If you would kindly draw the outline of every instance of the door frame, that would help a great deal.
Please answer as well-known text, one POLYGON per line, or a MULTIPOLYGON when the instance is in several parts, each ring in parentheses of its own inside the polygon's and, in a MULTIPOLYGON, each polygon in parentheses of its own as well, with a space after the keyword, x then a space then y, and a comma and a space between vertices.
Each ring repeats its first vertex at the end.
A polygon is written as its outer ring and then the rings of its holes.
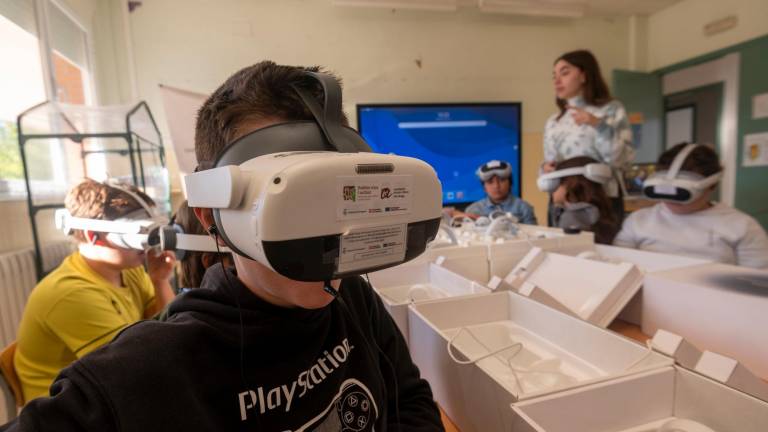
POLYGON ((668 73, 662 76, 662 95, 665 96, 709 85, 723 83, 721 115, 718 130, 720 144, 721 162, 724 167, 724 174, 720 187, 720 200, 724 203, 733 207, 735 203, 738 145, 738 109, 739 91, 740 53, 731 53, 714 60, 668 73))

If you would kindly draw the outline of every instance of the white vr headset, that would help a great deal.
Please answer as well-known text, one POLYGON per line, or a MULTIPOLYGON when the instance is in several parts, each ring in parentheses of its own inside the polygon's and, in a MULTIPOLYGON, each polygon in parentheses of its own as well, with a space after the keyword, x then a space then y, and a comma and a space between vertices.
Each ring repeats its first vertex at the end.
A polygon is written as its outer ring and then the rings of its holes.
POLYGON ((722 171, 706 177, 696 173, 680 170, 686 159, 699 144, 687 144, 676 156, 668 170, 657 171, 644 181, 642 192, 645 197, 654 200, 659 200, 687 204, 697 199, 709 188, 715 185, 721 180, 723 175, 722 171))
POLYGON ((494 176, 501 178, 511 178, 511 166, 507 161, 493 160, 488 162, 487 162, 481 166, 476 170, 476 174, 481 181, 485 182, 489 180, 494 176))
POLYGON ((315 117, 315 121, 292 121, 262 128, 240 138, 226 147, 213 164, 213 168, 188 175, 184 178, 189 207, 212 208, 215 224, 209 231, 222 238, 233 252, 257 261, 288 278, 304 281, 323 281, 370 272, 400 264, 418 256, 436 236, 441 220, 441 186, 433 169, 423 161, 406 157, 370 153, 370 148, 357 132, 341 124, 341 92, 336 80, 322 73, 306 73, 321 83, 325 94, 324 109, 304 89, 294 88, 315 117))
POLYGON ((54 215, 56 227, 61 230, 67 235, 76 229, 105 233, 108 241, 120 248, 146 251, 151 249, 160 250, 171 250, 177 252, 177 257, 181 260, 183 251, 191 251, 230 252, 227 248, 217 248, 214 239, 208 236, 184 234, 180 225, 170 224, 168 218, 160 214, 136 193, 110 181, 108 185, 129 195, 143 207, 116 220, 108 220, 84 218, 72 216, 67 209, 57 209, 54 215))
POLYGON ((592 163, 579 167, 567 168, 540 175, 537 180, 537 186, 542 192, 553 193, 558 187, 562 178, 577 175, 581 175, 594 182, 601 184, 607 183, 612 177, 612 171, 610 166, 602 163, 592 163))
POLYGON ((168 219, 149 214, 144 210, 138 210, 116 220, 105 220, 74 217, 65 209, 58 209, 55 213, 56 226, 66 234, 70 234, 75 229, 106 233, 107 240, 121 248, 127 249, 146 250, 151 248, 150 239, 152 233, 157 233, 158 228, 168 223, 168 219))

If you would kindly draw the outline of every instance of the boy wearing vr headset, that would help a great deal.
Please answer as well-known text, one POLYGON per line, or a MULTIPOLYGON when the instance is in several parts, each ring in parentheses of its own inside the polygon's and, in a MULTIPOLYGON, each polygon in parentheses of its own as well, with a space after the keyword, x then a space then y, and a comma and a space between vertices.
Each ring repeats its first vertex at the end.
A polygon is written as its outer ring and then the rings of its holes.
MULTIPOLYGON (((78 242, 77 250, 69 256, 34 288, 26 305, 19 329, 14 364, 20 379, 25 402, 48 394, 48 389, 60 370, 109 341, 121 330, 141 319, 150 317, 163 308, 173 297, 169 282, 174 262, 171 253, 156 254, 128 248, 118 239, 106 233, 87 230, 75 230, 72 234, 78 242), (149 274, 141 267, 147 259, 149 274)), ((155 205, 148 196, 128 185, 111 185, 87 179, 70 190, 65 200, 66 208, 72 216, 89 219, 130 221, 133 215, 140 218, 149 217, 144 206, 155 205)))
MULTIPOLYGON (((145 321, 130 328, 108 346, 66 369, 52 387, 52 398, 40 400, 23 410, 16 430, 203 430, 442 431, 443 427, 429 387, 410 358, 405 341, 378 297, 361 277, 347 277, 339 280, 291 279, 272 269, 276 263, 252 257, 251 233, 230 226, 232 219, 259 221, 248 217, 269 204, 259 201, 238 212, 207 208, 193 208, 200 222, 217 241, 232 248, 235 268, 214 265, 207 270, 201 288, 184 293, 171 305, 167 322, 145 321)), ((352 138, 341 109, 340 94, 328 96, 330 85, 339 93, 337 79, 310 69, 263 62, 234 73, 199 109, 196 131, 196 156, 203 171, 192 175, 198 178, 217 179, 217 168, 235 176, 229 157, 250 162, 262 158, 241 157, 243 152, 275 147, 293 151, 266 158, 277 162, 310 157, 328 158, 329 153, 314 155, 305 150, 316 150, 309 141, 333 142, 341 127, 348 129, 342 135, 352 138), (315 112, 325 93, 325 116, 315 112), (323 130, 312 135, 304 133, 318 124, 323 130), (335 116, 340 124, 327 124, 322 120, 335 116)), ((408 225, 408 244, 420 241, 421 251, 439 227, 440 191, 436 189, 433 197, 420 197, 435 204, 434 232, 420 238, 416 226, 408 225)), ((290 270, 300 273, 320 258, 306 256, 306 263, 289 256, 290 270)), ((209 202, 224 196, 234 196, 233 190, 215 189, 203 180, 203 192, 210 192, 209 202)), ((283 172, 268 183, 277 188, 289 187, 298 180, 283 172)), ((302 202, 295 202, 297 213, 317 210, 301 208, 302 202)), ((187 182, 191 208, 197 202, 187 182)), ((267 244, 258 240, 260 253, 266 253, 267 244)), ((362 197, 349 190, 344 199, 362 197)), ((331 238, 318 243, 334 243, 331 238)))
POLYGON ((644 182, 643 193, 647 198, 662 201, 654 206, 633 212, 625 221, 614 242, 618 246, 697 257, 724 263, 756 268, 768 268, 768 237, 757 221, 745 213, 721 203, 712 202, 712 196, 722 175, 722 169, 716 152, 709 146, 681 143, 664 152, 658 160, 657 171, 644 182))
MULTIPOLYGON (((466 208, 463 214, 472 218, 483 216, 488 216, 497 211, 508 213, 517 218, 520 223, 536 225, 537 221, 532 206, 525 201, 512 195, 511 191, 512 183, 512 176, 511 165, 508 161, 492 160, 483 164, 477 169, 476 174, 483 185, 487 197, 471 204, 466 208)), ((462 215, 458 211, 453 216, 462 215)))

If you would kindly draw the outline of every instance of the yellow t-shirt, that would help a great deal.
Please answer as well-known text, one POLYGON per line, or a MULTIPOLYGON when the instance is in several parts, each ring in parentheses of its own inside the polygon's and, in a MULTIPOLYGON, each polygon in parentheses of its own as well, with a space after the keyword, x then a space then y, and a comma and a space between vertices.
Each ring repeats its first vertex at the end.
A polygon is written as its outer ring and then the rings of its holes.
POLYGON ((155 292, 149 276, 141 266, 122 271, 123 287, 114 286, 91 268, 79 253, 75 252, 66 258, 61 265, 39 283, 30 294, 19 328, 14 364, 21 382, 25 403, 36 397, 48 395, 49 387, 60 371, 74 361, 110 341, 121 329, 143 318, 144 311, 153 303, 155 292))

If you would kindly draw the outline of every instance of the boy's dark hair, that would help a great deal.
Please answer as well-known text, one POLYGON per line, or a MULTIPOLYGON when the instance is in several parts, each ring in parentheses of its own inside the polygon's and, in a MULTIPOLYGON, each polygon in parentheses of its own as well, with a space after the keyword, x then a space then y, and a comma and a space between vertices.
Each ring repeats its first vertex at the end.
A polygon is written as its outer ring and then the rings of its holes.
MULTIPOLYGON (((722 169, 718 156, 714 149, 707 145, 699 145, 693 149, 684 162, 681 167, 681 171, 687 171, 699 174, 705 177, 708 177, 721 171, 722 169)), ((685 142, 676 145, 662 153, 657 162, 656 170, 667 170, 672 164, 675 158, 689 143, 685 142)))
MULTIPOLYGON (((155 206, 154 201, 147 195, 132 185, 117 182, 116 187, 87 178, 69 191, 65 199, 65 207, 72 216, 89 219, 116 220, 133 212, 145 208, 135 198, 121 189, 126 189, 139 196, 148 206, 155 206)), ((74 230, 72 234, 78 241, 86 241, 81 230, 74 230)))
MULTIPOLYGON (((319 82, 305 74, 305 72, 318 72, 329 73, 316 66, 304 67, 278 65, 271 61, 263 61, 240 70, 231 76, 207 99, 198 112, 195 135, 195 151, 200 168, 208 168, 204 165, 212 163, 224 147, 244 134, 243 129, 249 122, 270 118, 282 121, 313 120, 313 116, 292 86, 299 87, 308 91, 323 105, 323 90, 319 82)), ((343 112, 341 118, 344 125, 349 123, 343 112)), ((340 85, 340 79, 336 78, 340 85)))
MULTIPOLYGON (((207 268, 219 261, 224 265, 231 265, 231 254, 223 254, 219 256, 213 252, 187 251, 181 261, 181 272, 179 276, 179 286, 185 288, 199 288, 207 268)), ((184 233, 198 235, 208 235, 208 234, 196 217, 192 209, 188 206, 188 202, 184 200, 175 213, 175 222, 182 227, 184 233)))
MULTIPOLYGON (((616 215, 603 185, 588 179, 581 175, 575 175, 562 178, 561 182, 566 187, 566 200, 571 203, 582 202, 590 203, 598 208, 600 215, 599 220, 593 225, 592 230, 595 235, 595 242, 602 244, 612 244, 614 238, 618 232, 621 224, 616 215)), ((584 166, 591 163, 600 163, 596 160, 586 156, 580 156, 561 161, 556 166, 557 170, 584 166)))
MULTIPOLYGON (((609 102, 613 99, 606 83, 601 73, 597 60, 591 52, 587 50, 578 50, 569 52, 563 54, 554 61, 555 65, 558 61, 562 60, 574 66, 583 72, 585 76, 585 81, 583 91, 583 96, 586 103, 590 105, 601 106, 609 102)), ((560 113, 557 118, 559 120, 564 114, 566 110, 567 101, 556 97, 556 104, 560 109, 560 113)))

